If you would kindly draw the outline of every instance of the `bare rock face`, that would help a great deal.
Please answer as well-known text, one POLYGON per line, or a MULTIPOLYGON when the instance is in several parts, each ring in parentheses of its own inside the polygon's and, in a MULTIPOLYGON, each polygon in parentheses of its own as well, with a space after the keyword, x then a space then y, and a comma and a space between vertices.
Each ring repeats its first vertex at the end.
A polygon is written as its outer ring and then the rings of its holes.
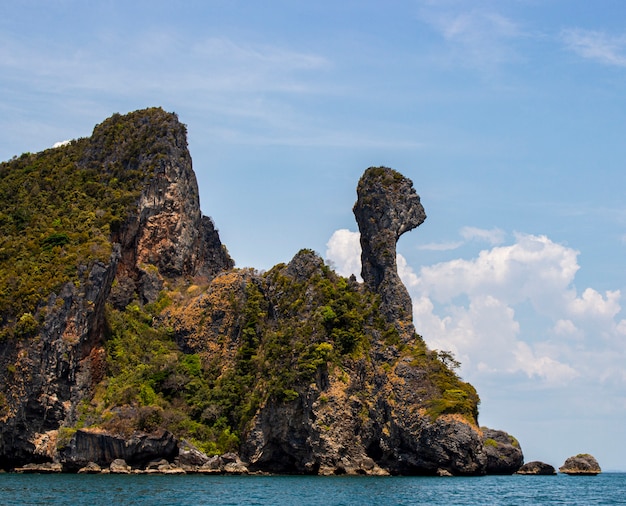
POLYGON ((559 469, 559 472, 570 475, 596 475, 601 473, 601 469, 595 457, 589 454, 578 454, 578 455, 568 458, 559 469))
POLYGON ((91 462, 103 467, 109 466, 120 458, 130 465, 142 466, 154 460, 159 459, 173 460, 178 454, 178 441, 169 431, 160 431, 154 434, 136 433, 129 437, 117 436, 103 431, 93 430, 78 430, 67 445, 59 451, 59 458, 65 470, 76 471, 86 466, 91 462))
POLYGON ((201 214, 197 182, 187 144, 185 126, 179 122, 175 114, 167 113, 159 109, 148 109, 123 116, 115 115, 96 127, 91 139, 91 145, 81 163, 85 167, 112 170, 120 165, 128 174, 139 173, 146 177, 135 211, 114 235, 113 240, 121 244, 122 254, 112 301, 121 309, 138 293, 143 302, 153 302, 163 285, 163 278, 182 277, 197 277, 208 278, 233 267, 234 263, 220 240, 212 220, 201 214), (150 139, 150 145, 146 145, 146 139, 150 139))
POLYGON ((410 297, 397 272, 396 255, 396 244, 401 235, 417 227, 427 218, 411 180, 392 169, 384 167, 373 167, 366 170, 358 183, 357 192, 357 201, 353 209, 360 232, 362 271, 362 277, 367 288, 381 295, 381 309, 390 322, 412 322, 412 305, 410 297))
POLYGON ((503 475, 512 474, 519 470, 523 463, 524 457, 518 441, 507 433, 503 431, 486 428, 483 428, 483 444, 487 458, 487 474, 499 474, 503 475))
POLYGON ((3 389, 4 406, 0 418, 0 467, 12 467, 31 462, 46 462, 52 459, 55 449, 57 428, 63 423, 72 423, 76 418, 76 410, 81 400, 90 395, 92 386, 103 378, 105 369, 105 352, 100 340, 104 324, 104 305, 113 281, 119 256, 119 248, 115 248, 109 264, 95 263, 90 270, 83 269, 80 287, 68 282, 58 294, 51 294, 45 307, 45 318, 41 331, 36 338, 0 342, 0 381, 11 388, 3 389))

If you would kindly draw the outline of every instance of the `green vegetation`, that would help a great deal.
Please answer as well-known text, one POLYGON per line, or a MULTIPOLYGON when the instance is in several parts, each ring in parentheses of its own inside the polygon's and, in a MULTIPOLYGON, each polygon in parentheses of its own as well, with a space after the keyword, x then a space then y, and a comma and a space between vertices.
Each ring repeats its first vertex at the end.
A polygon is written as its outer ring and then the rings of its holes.
POLYGON ((84 420, 87 426, 99 426, 117 433, 128 435, 136 430, 150 431, 160 427, 166 428, 181 437, 187 438, 210 455, 236 449, 239 442, 237 436, 231 433, 229 421, 224 416, 218 416, 211 408, 216 402, 217 393, 209 372, 205 369, 198 354, 183 354, 176 345, 171 329, 157 322, 151 310, 159 305, 142 307, 133 302, 124 312, 108 308, 110 335, 106 342, 108 377, 101 383, 84 420))
POLYGON ((455 370, 461 365, 449 351, 428 350, 423 340, 419 339, 409 352, 413 358, 411 365, 426 371, 428 377, 434 388, 426 407, 428 414, 433 420, 442 415, 451 414, 460 414, 470 422, 476 424, 478 417, 478 407, 480 403, 480 399, 474 387, 470 384, 461 380, 455 370))
MULTIPOLYGON (((460 380, 454 369, 460 365, 449 352, 430 352, 419 337, 411 346, 402 342, 398 330, 378 313, 379 297, 331 270, 311 250, 302 250, 291 265, 279 264, 266 273, 242 276, 246 286, 229 301, 236 313, 233 335, 218 337, 230 341, 228 361, 220 353, 184 352, 167 317, 168 306, 182 303, 178 293, 163 291, 157 301, 143 306, 135 301, 122 310, 106 307, 106 376, 90 401, 80 406, 76 426, 61 429, 58 444, 66 445, 79 427, 98 427, 122 434, 163 428, 191 441, 210 455, 237 449, 242 435, 261 405, 268 403, 297 403, 312 382, 321 385, 330 374, 349 385, 352 379, 349 373, 357 361, 372 366, 372 347, 388 346, 426 373, 427 412, 433 419, 446 414, 460 414, 475 423, 479 398, 472 386, 460 380)), ((80 287, 94 262, 109 262, 113 242, 132 213, 146 180, 166 161, 172 146, 185 137, 184 127, 158 108, 122 116, 116 115, 97 126, 92 137, 37 154, 26 154, 0 165, 0 339, 35 338, 45 317, 45 305, 52 293, 58 293, 67 282, 80 287)), ((368 169, 369 176, 387 178, 386 185, 404 180, 399 173, 381 168, 368 169)), ((380 365, 385 374, 394 375, 396 363, 391 360, 380 365)), ((0 418, 8 409, 8 400, 0 392, 0 418)), ((17 374, 15 364, 7 364, 6 376, 17 374)), ((318 397, 321 404, 329 403, 328 395, 318 397)), ((369 415, 365 405, 360 416, 365 420, 369 415)))
POLYGON ((381 331, 388 331, 387 324, 374 318, 377 298, 360 290, 320 262, 319 267, 311 277, 299 283, 286 273, 286 266, 279 265, 264 275, 255 275, 247 280, 242 300, 231 300, 240 317, 238 343, 233 363, 225 369, 220 357, 208 361, 197 354, 184 354, 178 347, 172 330, 160 315, 171 300, 164 291, 155 303, 142 307, 135 302, 122 311, 108 309, 110 334, 106 342, 108 373, 106 380, 101 384, 84 423, 102 427, 122 434, 162 427, 169 429, 179 437, 186 438, 208 453, 220 453, 237 448, 242 433, 260 406, 267 402, 294 402, 319 373, 340 365, 344 359, 362 356, 369 347, 370 330, 378 325, 381 331))
POLYGON ((0 163, 0 339, 32 335, 37 329, 43 315, 38 312, 51 293, 57 293, 68 281, 77 284, 82 282, 80 266, 89 266, 97 261, 108 262, 111 252, 111 238, 125 221, 139 195, 149 168, 159 162, 167 151, 165 138, 171 134, 172 116, 159 109, 150 109, 125 116, 115 115, 97 127, 92 138, 76 140, 64 146, 35 154, 26 153, 7 162, 0 163), (141 163, 148 166, 139 171, 141 163), (146 146, 150 146, 149 152, 143 152, 146 146))
POLYGON ((491 438, 487 438, 484 442, 484 446, 492 447, 497 448, 498 446, 498 442, 491 438))

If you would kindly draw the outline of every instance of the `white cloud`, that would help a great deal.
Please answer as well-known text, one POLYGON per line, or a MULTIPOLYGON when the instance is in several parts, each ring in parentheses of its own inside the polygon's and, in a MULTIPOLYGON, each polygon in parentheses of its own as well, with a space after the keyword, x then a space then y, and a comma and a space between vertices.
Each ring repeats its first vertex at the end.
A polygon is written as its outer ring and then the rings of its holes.
POLYGON ((486 242, 492 245, 500 244, 504 241, 506 236, 505 232, 498 228, 488 229, 467 226, 460 229, 459 233, 463 240, 461 241, 452 241, 436 242, 419 245, 416 249, 431 251, 451 251, 459 248, 467 242, 474 241, 479 241, 486 242))
POLYGON ((575 325, 571 320, 567 319, 558 319, 552 328, 552 332, 557 336, 561 336, 567 338, 576 339, 580 339, 584 337, 584 332, 575 325))
POLYGON ((479 240, 487 242, 493 245, 501 244, 505 239, 505 232, 499 228, 489 229, 484 229, 466 226, 461 229, 460 233, 463 238, 468 241, 473 240, 479 240))
POLYGON ((538 310, 544 311, 554 305, 555 297, 562 300, 578 268, 576 251, 550 241, 547 237, 518 234, 516 243, 509 246, 501 246, 481 251, 477 258, 471 260, 459 259, 422 268, 420 274, 422 290, 439 302, 444 303, 463 293, 473 296, 490 294, 496 296, 510 305, 528 299, 536 304, 538 310))
POLYGON ((462 10, 440 5, 436 3, 422 8, 420 17, 440 32, 442 36, 448 43, 456 55, 457 59, 467 65, 487 68, 519 58, 510 42, 525 35, 519 25, 512 20, 498 13, 479 9, 462 10))
POLYGON ((518 341, 514 350, 515 366, 510 372, 523 371, 528 377, 532 377, 536 376, 543 379, 550 385, 558 385, 565 384, 571 380, 579 376, 579 374, 574 368, 567 364, 561 363, 551 357, 544 355, 539 355, 532 349, 530 345, 522 341, 518 341))
MULTIPOLYGON (((577 251, 557 243, 542 235, 516 234, 514 243, 481 251, 475 258, 461 258, 422 267, 416 272, 401 254, 397 256, 398 271, 413 300, 414 320, 417 331, 423 336, 431 348, 452 351, 462 363, 462 375, 473 382, 484 376, 515 379, 521 375, 540 386, 563 387, 580 377, 589 382, 616 382, 624 386, 623 364, 626 359, 626 320, 618 318, 621 310, 619 290, 601 292, 588 287, 579 294, 574 285, 575 276, 579 268, 577 251)), ((339 267, 339 272, 347 274, 359 265, 360 250, 357 232, 339 230, 330 238, 327 254, 339 267)), ((506 237, 503 231, 488 231, 467 227, 463 231, 466 237, 496 242, 506 237)))
POLYGON ((612 36, 603 32, 597 31, 578 29, 568 29, 561 32, 561 38, 568 48, 583 57, 589 59, 608 65, 626 67, 626 36, 612 36))
POLYGON ((591 288, 586 288, 581 297, 575 297, 570 301, 568 309, 573 316, 581 318, 596 318, 613 320, 613 318, 621 309, 619 301, 621 295, 619 290, 615 291, 607 291, 605 297, 595 290, 591 288))
POLYGON ((361 281, 360 272, 361 274, 361 257, 360 234, 346 229, 335 230, 327 244, 326 258, 334 265, 336 272, 343 276, 348 277, 353 274, 361 281))

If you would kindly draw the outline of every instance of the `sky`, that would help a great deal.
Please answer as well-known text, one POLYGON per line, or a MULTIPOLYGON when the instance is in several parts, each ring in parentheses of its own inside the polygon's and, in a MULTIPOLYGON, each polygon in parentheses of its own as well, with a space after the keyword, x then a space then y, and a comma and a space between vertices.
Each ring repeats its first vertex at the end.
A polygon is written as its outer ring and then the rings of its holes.
POLYGON ((480 424, 510 432, 520 441, 526 461, 541 460, 559 468, 567 457, 580 453, 593 453, 604 470, 626 470, 626 141, 626 3, 620 0, 439 0, 337 1, 137 0, 22 0, 0 3, 0 160, 51 147, 57 142, 91 135, 94 126, 113 114, 154 106, 176 113, 186 126, 204 214, 212 217, 237 266, 264 270, 290 259, 302 248, 313 248, 342 274, 360 273, 358 230, 352 212, 359 177, 368 166, 390 166, 412 180, 429 218, 417 229, 404 235, 398 243, 398 270, 413 299, 415 327, 432 349, 452 351, 462 364, 459 372, 481 395, 480 424))

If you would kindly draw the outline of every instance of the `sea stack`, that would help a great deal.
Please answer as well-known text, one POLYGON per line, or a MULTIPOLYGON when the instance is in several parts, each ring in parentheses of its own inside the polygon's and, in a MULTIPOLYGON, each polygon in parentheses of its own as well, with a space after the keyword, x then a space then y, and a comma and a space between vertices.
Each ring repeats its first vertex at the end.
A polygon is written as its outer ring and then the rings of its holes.
POLYGON ((578 454, 578 455, 568 458, 563 465, 559 469, 560 473, 571 475, 596 475, 601 473, 601 469, 596 459, 591 454, 578 454))
POLYGON ((412 302, 407 290, 400 279, 397 271, 396 256, 396 244, 401 235, 415 228, 424 222, 426 214, 411 180, 394 170, 386 167, 371 167, 364 172, 358 183, 357 190, 357 200, 353 209, 360 233, 362 271, 361 273, 365 286, 374 293, 379 293, 381 297, 381 311, 389 321, 398 324, 402 333, 402 327, 412 325, 412 302))

